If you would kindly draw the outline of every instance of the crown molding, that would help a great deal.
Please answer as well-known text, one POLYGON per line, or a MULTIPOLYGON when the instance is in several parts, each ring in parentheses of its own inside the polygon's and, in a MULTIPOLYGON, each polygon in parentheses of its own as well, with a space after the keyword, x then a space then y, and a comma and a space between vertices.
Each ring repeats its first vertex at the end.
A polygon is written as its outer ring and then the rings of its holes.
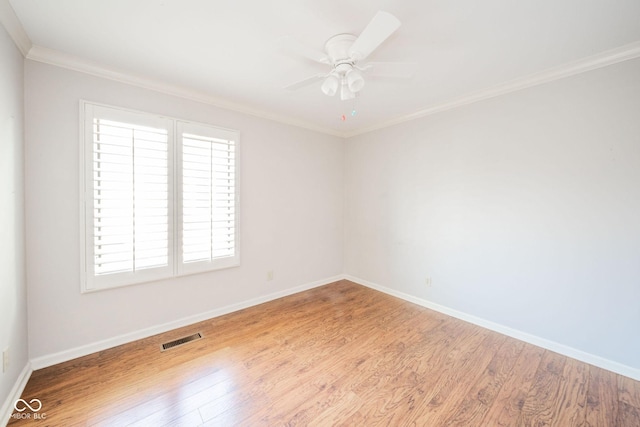
MULTIPOLYGON (((375 125, 351 131, 342 131, 320 126, 313 123, 275 114, 202 93, 180 86, 170 84, 143 76, 127 73, 62 52, 36 45, 31 46, 25 58, 53 65, 183 98, 249 115, 338 137, 347 138, 367 133, 438 113, 557 80, 640 57, 640 40, 632 43, 588 57, 481 90, 447 102, 431 106, 421 110, 389 120, 380 122, 375 125)), ((8 0, 0 0, 5 4, 8 0)))
POLYGON ((373 126, 345 133, 342 137, 347 138, 367 133, 438 113, 524 89, 561 79, 586 72, 640 57, 640 40, 632 43, 588 57, 503 83, 495 86, 471 93, 451 101, 429 107, 416 112, 398 117, 391 120, 381 122, 373 126))
POLYGON ((186 99, 252 116, 277 122, 333 136, 343 137, 343 133, 329 128, 322 127, 312 123, 272 113, 192 90, 182 86, 174 85, 158 80, 139 75, 128 73, 90 61, 59 51, 37 45, 33 45, 26 56, 27 59, 48 64, 139 87, 186 99))
POLYGON ((0 22, 6 30, 24 57, 26 57, 32 46, 32 43, 24 29, 13 8, 9 2, 9 0, 0 0, 0 22))

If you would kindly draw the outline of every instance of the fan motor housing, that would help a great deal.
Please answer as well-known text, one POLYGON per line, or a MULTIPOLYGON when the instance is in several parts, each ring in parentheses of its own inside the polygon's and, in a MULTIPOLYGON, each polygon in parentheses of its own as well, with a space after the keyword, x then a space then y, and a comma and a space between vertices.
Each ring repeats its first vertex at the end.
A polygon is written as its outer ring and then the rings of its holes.
POLYGON ((331 62, 338 72, 345 72, 352 67, 353 61, 350 59, 349 50, 357 38, 357 37, 351 34, 339 34, 332 37, 325 43, 325 49, 331 62), (338 67, 344 68, 344 70, 339 69, 338 67))

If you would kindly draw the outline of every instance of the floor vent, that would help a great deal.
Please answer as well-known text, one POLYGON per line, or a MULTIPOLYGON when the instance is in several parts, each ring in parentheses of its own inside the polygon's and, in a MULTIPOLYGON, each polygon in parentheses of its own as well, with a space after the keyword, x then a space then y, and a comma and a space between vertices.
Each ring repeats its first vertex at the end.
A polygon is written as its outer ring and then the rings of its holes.
POLYGON ((189 342, 196 340, 203 338, 202 337, 201 333, 195 333, 195 334, 185 337, 181 338, 162 344, 162 351, 164 351, 186 343, 189 342))

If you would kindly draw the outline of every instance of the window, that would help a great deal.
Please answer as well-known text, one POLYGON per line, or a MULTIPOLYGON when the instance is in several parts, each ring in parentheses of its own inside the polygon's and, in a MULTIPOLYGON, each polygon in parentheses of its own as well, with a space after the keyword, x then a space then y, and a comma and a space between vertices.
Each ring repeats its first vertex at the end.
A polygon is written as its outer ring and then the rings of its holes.
POLYGON ((84 240, 82 290, 88 291, 126 285, 239 265, 238 229, 237 225, 238 211, 238 132, 174 119, 82 102, 83 113, 82 169, 83 220, 82 232, 84 240))
POLYGON ((185 273, 206 270, 213 264, 223 267, 237 265, 235 255, 237 251, 236 224, 237 195, 236 186, 236 161, 237 135, 233 132, 180 122, 178 128, 181 144, 180 154, 181 176, 181 192, 180 217, 182 244, 180 255, 179 271, 185 273))

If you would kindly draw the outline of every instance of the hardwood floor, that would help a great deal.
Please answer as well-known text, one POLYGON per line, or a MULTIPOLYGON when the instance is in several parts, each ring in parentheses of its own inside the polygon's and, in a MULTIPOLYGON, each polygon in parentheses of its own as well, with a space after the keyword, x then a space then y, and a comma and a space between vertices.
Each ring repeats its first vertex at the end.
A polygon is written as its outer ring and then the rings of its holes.
POLYGON ((640 426, 640 383, 346 281, 342 281, 108 350, 34 372, 21 398, 41 400, 40 419, 11 419, 9 425, 97 426, 214 426, 337 425, 360 426, 384 425, 399 426, 640 426), (160 344, 199 331, 203 338, 161 353, 160 344))

